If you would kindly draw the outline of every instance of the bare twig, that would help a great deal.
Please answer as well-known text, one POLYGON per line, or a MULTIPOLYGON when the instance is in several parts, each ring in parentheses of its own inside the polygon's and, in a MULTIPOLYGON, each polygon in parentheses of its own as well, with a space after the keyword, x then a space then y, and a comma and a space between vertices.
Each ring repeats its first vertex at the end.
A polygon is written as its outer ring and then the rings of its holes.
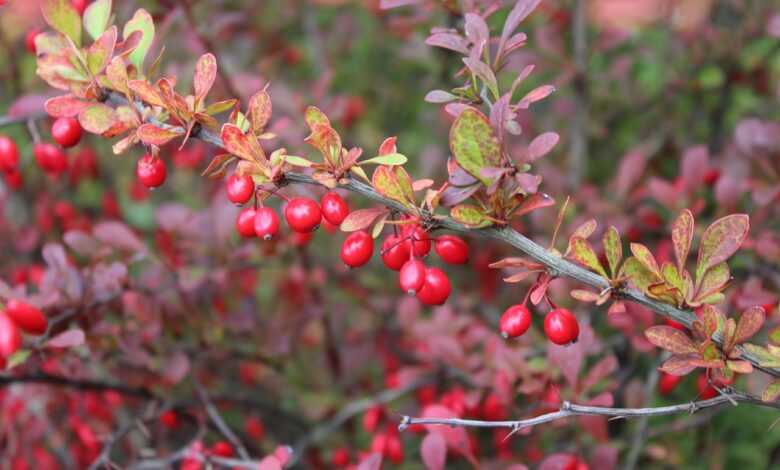
POLYGON ((523 420, 497 421, 487 421, 453 418, 417 418, 404 416, 398 430, 403 430, 412 425, 439 425, 486 428, 508 428, 514 431, 574 416, 602 416, 614 419, 621 419, 648 416, 658 416, 682 413, 694 413, 701 409, 712 408, 731 403, 738 402, 778 409, 780 409, 780 402, 765 402, 756 397, 737 392, 727 392, 715 398, 670 406, 643 408, 617 408, 580 405, 564 402, 560 410, 523 420))
POLYGON ((201 400, 210 419, 220 432, 231 444, 236 450, 241 458, 245 460, 252 460, 248 452, 238 436, 233 432, 224 420, 216 407, 213 403, 204 387, 195 378, 194 382, 196 391, 201 400))

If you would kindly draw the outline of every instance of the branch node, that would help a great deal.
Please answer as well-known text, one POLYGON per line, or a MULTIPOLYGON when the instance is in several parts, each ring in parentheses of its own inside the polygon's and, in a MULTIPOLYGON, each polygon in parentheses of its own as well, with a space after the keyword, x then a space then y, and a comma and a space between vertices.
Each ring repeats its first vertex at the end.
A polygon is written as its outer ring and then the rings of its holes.
POLYGON ((403 415, 401 421, 398 426, 398 430, 402 432, 406 430, 411 423, 411 419, 409 416, 403 415))
POLYGON ((570 411, 571 409, 571 403, 568 401, 563 401, 561 407, 561 411, 570 411))

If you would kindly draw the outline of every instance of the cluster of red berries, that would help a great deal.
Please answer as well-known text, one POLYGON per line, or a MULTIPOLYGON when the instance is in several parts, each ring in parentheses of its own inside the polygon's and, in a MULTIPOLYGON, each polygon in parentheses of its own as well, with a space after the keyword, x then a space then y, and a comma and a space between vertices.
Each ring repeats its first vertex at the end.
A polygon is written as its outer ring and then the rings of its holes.
MULTIPOLYGON (((568 309, 555 307, 545 315, 543 328, 546 336, 552 343, 559 345, 566 345, 577 341, 579 334, 579 325, 577 319, 568 309)), ((515 338, 523 335, 530 327, 532 320, 531 312, 525 304, 518 304, 510 307, 501 315, 499 327, 501 334, 504 338, 515 338)))
POLYGON ((0 169, 4 174, 6 183, 13 188, 17 188, 21 186, 22 181, 21 174, 18 167, 19 159, 19 153, 18 148, 14 140, 7 136, 0 135, 0 169))
POLYGON ((0 312, 0 360, 3 368, 5 365, 5 360, 19 349, 22 343, 22 332, 37 335, 45 334, 48 324, 47 319, 39 309, 25 302, 14 299, 8 301, 3 312, 0 312))

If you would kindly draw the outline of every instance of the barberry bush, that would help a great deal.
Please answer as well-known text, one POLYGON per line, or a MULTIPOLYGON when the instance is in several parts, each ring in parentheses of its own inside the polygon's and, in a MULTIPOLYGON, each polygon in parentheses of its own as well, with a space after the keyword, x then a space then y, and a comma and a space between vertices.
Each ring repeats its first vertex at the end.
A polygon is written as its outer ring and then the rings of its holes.
POLYGON ((780 11, 773 3, 748 0, 314 0, 224 1, 0 0, 0 171, 0 367, 0 465, 1 469, 130 468, 228 469, 341 468, 608 470, 619 468, 768 468, 780 465, 780 431, 774 427, 780 407, 780 233, 780 11))

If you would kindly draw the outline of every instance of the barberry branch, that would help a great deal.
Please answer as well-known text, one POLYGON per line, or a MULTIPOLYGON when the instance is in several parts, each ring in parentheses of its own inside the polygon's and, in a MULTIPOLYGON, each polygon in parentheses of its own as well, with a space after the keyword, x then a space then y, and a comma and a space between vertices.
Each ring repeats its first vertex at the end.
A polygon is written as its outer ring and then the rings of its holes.
POLYGON ((561 408, 557 411, 522 420, 488 421, 454 418, 419 418, 404 416, 398 429, 402 431, 412 425, 438 425, 487 428, 508 428, 514 431, 574 416, 599 416, 620 419, 668 415, 682 413, 688 413, 692 414, 703 409, 720 407, 725 404, 731 404, 735 406, 739 403, 744 403, 776 409, 780 409, 780 402, 765 402, 754 396, 734 391, 724 391, 721 395, 711 399, 660 407, 638 408, 617 408, 579 405, 564 401, 561 408))

